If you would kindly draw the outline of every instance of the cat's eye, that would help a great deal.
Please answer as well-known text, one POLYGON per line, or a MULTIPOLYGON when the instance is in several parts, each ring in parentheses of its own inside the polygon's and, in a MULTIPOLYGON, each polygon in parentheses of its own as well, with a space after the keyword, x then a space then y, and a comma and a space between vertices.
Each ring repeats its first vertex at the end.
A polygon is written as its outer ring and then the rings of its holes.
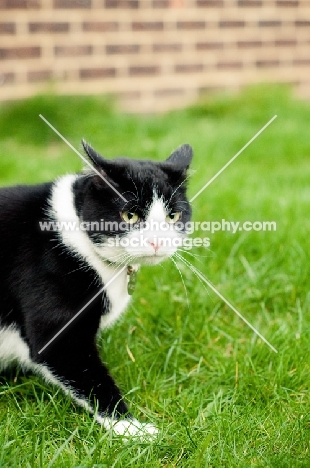
POLYGON ((166 222, 169 223, 175 223, 179 221, 181 217, 181 212, 173 212, 169 214, 168 215, 166 218, 166 222))
POLYGON ((129 224, 134 224, 138 222, 139 218, 138 214, 133 212, 127 211, 123 212, 121 212, 121 215, 124 221, 129 224))

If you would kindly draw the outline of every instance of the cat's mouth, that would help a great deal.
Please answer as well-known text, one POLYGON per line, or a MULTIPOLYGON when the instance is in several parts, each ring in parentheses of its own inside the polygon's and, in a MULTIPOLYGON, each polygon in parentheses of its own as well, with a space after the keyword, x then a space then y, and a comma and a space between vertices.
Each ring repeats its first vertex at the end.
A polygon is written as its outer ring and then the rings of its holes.
POLYGON ((122 255, 115 253, 111 255, 103 254, 104 253, 100 250, 98 248, 97 253, 102 260, 112 265, 116 265, 118 264, 123 265, 127 263, 129 265, 154 265, 158 264, 173 255, 174 251, 169 252, 164 252, 144 253, 137 254, 137 252, 127 252, 122 255))
POLYGON ((100 256, 102 260, 111 264, 128 265, 155 265, 160 263, 170 257, 173 256, 177 249, 177 246, 165 246, 162 239, 147 241, 145 245, 135 243, 134 245, 131 245, 128 240, 128 246, 111 245, 107 244, 95 247, 96 252, 100 256))

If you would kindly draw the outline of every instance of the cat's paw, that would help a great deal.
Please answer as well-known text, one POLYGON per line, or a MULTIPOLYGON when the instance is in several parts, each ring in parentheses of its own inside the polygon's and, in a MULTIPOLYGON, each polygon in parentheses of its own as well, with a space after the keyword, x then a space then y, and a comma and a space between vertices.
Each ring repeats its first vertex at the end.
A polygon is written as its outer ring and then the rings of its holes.
POLYGON ((138 438, 142 440, 152 440, 156 438, 159 432, 157 428, 153 425, 149 423, 140 423, 137 419, 127 420, 120 420, 116 421, 112 419, 106 418, 101 418, 105 420, 101 422, 107 430, 111 430, 115 435, 120 436, 126 438, 138 438))
POLYGON ((144 439, 151 439, 155 438, 158 434, 158 429, 154 425, 147 423, 141 423, 137 420, 125 421, 127 420, 122 420, 113 425, 112 429, 115 434, 127 437, 136 437, 144 439))

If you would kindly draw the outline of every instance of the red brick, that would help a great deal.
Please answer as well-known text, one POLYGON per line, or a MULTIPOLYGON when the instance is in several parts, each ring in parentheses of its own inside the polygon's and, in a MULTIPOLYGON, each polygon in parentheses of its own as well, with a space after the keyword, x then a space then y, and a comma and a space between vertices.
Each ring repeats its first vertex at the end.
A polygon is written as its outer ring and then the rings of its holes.
POLYGON ((0 0, 0 9, 39 9, 41 6, 41 0, 0 0))
POLYGON ((297 0, 277 0, 276 2, 276 6, 285 7, 298 7, 299 3, 299 1, 297 0))
POLYGON ((223 49, 224 45, 224 43, 222 42, 198 42, 200 43, 196 43, 196 49, 199 50, 210 50, 219 49, 223 49))
POLYGON ((148 22, 144 21, 146 22, 133 22, 132 25, 132 29, 135 31, 159 31, 163 30, 164 26, 164 24, 161 20, 161 22, 148 22))
POLYGON ((106 48, 106 52, 108 55, 119 54, 131 54, 138 53, 140 49, 140 45, 134 44, 131 45, 128 44, 124 45, 107 45, 106 48))
POLYGON ((154 90, 154 95, 158 97, 171 96, 181 95, 185 93, 185 90, 180 88, 168 88, 164 89, 154 90))
POLYGON ((0 59, 20 59, 35 58, 40 57, 41 53, 41 48, 39 47, 10 47, 8 48, 0 48, 0 59))
POLYGON ((170 1, 168 0, 153 0, 152 3, 152 7, 155 8, 169 8, 170 6, 170 1))
POLYGON ((88 45, 75 45, 73 46, 55 46, 54 51, 54 52, 56 56, 65 57, 76 56, 91 55, 92 53, 92 46, 88 45))
POLYGON ((282 24, 282 22, 277 20, 262 20, 258 22, 258 25, 261 27, 280 27, 282 24))
POLYGON ((32 33, 59 33, 68 32, 69 30, 69 23, 67 22, 32 22, 30 23, 29 24, 29 31, 32 33))
POLYGON ((156 66, 131 66, 133 67, 129 67, 129 75, 134 76, 142 76, 155 75, 159 73, 160 71, 160 67, 156 66))
POLYGON ((239 69, 243 67, 243 66, 242 62, 238 61, 233 61, 231 62, 228 61, 224 62, 218 62, 217 64, 217 68, 220 69, 239 69))
POLYGON ((263 4, 264 3, 260 0, 238 0, 238 6, 241 7, 261 7, 263 4))
POLYGON ((54 0, 54 8, 57 9, 87 9, 91 8, 91 0, 54 0))
POLYGON ((222 0, 197 0, 197 6, 200 7, 223 7, 224 5, 224 1, 222 0))
POLYGON ((14 73, 10 72, 3 72, 5 73, 0 73, 0 85, 3 86, 9 84, 11 84, 15 82, 15 77, 14 73))
POLYGON ((156 52, 177 52, 182 50, 182 44, 174 43, 170 44, 166 43, 161 44, 159 43, 155 44, 153 44, 153 51, 156 52))
POLYGON ((117 31, 119 28, 119 24, 116 22, 83 22, 83 30, 85 31, 98 32, 102 32, 117 31))
POLYGON ((250 48, 254 48, 261 47, 263 45, 262 41, 258 41, 258 40, 256 41, 238 41, 237 43, 237 47, 240 48, 245 48, 243 49, 250 48))
POLYGON ((5 23, 1 22, 0 25, 0 34, 15 34, 16 30, 15 23, 11 22, 7 22, 5 23))
POLYGON ((304 59, 294 59, 293 61, 293 65, 300 66, 310 66, 310 58, 306 58, 304 59))
POLYGON ((106 78, 115 77, 116 73, 116 69, 114 68, 84 68, 86 69, 81 69, 79 73, 81 79, 99 79, 106 78))
POLYGON ((104 4, 105 8, 127 8, 134 9, 139 8, 139 0, 105 0, 105 2, 104 4))
POLYGON ((200 64, 179 64, 175 66, 175 72, 178 73, 192 73, 199 72, 203 71, 203 65, 199 63, 200 64))
POLYGON ((298 27, 309 27, 310 25, 310 21, 308 20, 299 20, 295 21, 295 26, 298 27))
POLYGON ((204 21, 183 21, 181 22, 177 22, 177 29, 187 30, 191 30, 204 29, 206 26, 206 22, 204 21))
POLYGON ((293 39, 284 40, 284 39, 282 40, 277 40, 275 41, 275 45, 279 47, 284 46, 296 46, 297 44, 297 40, 293 39))
POLYGON ((30 82, 42 82, 52 79, 53 75, 53 71, 51 70, 41 70, 39 71, 32 71, 28 72, 27 76, 27 80, 30 82))
POLYGON ((265 68, 274 67, 278 67, 280 64, 279 60, 261 60, 256 62, 256 66, 259 68, 265 68))
POLYGON ((220 21, 219 23, 219 27, 222 28, 234 28, 243 27, 245 26, 245 22, 243 21, 232 21, 226 20, 228 21, 220 21))

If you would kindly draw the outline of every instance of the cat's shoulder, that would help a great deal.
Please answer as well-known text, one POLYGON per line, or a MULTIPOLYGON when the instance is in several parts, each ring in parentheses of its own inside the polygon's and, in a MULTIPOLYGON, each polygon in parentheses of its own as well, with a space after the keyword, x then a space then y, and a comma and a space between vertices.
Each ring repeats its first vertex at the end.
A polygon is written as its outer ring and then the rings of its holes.
POLYGON ((36 200, 41 199, 44 197, 48 197, 51 192, 54 181, 35 185, 16 185, 5 187, 0 187, 0 205, 3 204, 7 205, 16 202, 21 202, 23 201, 28 202, 32 200, 36 200))

